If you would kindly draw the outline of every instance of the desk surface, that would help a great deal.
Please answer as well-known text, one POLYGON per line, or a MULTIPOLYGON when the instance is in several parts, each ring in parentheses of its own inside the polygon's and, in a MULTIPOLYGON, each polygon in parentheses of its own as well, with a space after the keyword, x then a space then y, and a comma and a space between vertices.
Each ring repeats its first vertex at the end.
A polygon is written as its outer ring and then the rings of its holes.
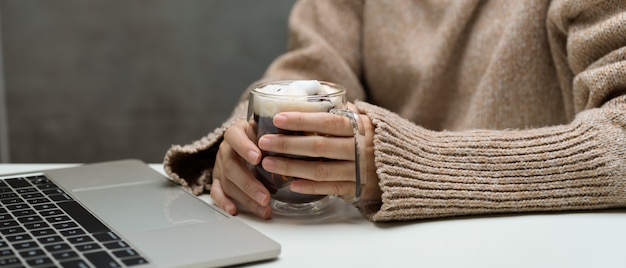
MULTIPOLYGON (((337 199, 328 213, 307 219, 276 217, 265 222, 243 212, 236 217, 280 243, 282 247, 282 254, 276 260, 246 265, 254 267, 447 267, 626 267, 626 210, 615 210, 590 212, 509 215, 481 217, 470 217, 400 223, 372 223, 363 218, 354 207, 337 199)), ((0 174, 66 167, 73 164, 0 164, 0 174)), ((156 171, 163 172, 159 164, 150 164, 156 171)), ((211 203, 209 195, 201 195, 201 199, 211 203)))

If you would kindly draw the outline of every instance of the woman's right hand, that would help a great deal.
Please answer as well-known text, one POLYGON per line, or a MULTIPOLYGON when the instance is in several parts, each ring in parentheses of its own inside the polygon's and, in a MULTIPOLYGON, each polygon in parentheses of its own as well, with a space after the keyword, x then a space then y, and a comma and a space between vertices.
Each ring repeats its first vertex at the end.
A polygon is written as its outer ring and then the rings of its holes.
POLYGON ((238 205, 242 206, 246 209, 264 219, 270 218, 272 213, 271 207, 269 206, 270 194, 260 181, 256 179, 252 172, 248 169, 247 164, 257 165, 261 160, 262 156, 260 150, 252 140, 254 133, 249 123, 245 120, 238 120, 226 130, 223 141, 218 150, 215 164, 212 175, 213 180, 210 192, 210 195, 215 204, 228 213, 234 216, 238 211, 238 205))

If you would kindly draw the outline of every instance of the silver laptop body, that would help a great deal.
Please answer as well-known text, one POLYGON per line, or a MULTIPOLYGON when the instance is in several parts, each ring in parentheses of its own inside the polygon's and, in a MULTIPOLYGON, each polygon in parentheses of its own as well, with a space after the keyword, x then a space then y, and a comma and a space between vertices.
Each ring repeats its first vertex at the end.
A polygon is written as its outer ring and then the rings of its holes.
MULTIPOLYGON (((280 253, 281 248, 279 244, 219 209, 197 198, 139 160, 121 160, 25 174, 2 175, 1 195, 0 218, 0 234, 4 243, 0 245, 0 255, 12 251, 22 259, 22 265, 33 266, 48 260, 58 267, 63 263, 88 264, 94 267, 114 267, 118 266, 145 267, 206 267, 231 265, 276 258, 280 253), (72 224, 72 220, 58 213, 71 212, 82 216, 72 224), (48 199, 61 200, 56 207, 43 204, 48 199), (78 253, 64 253, 62 248, 74 248, 78 253), (25 197, 18 197, 8 190, 14 190, 19 195, 25 193, 25 197), (58 185, 59 189, 51 189, 48 182, 58 185), (42 197, 40 193, 54 193, 51 197, 42 197), (36 210, 44 215, 33 215, 30 211, 36 210), (6 219, 10 215, 19 216, 12 220, 6 219), (32 229, 37 233, 28 234, 32 229), (42 249, 52 249, 51 253, 42 249)), ((8 266, 16 260, 0 257, 0 266, 8 266)))

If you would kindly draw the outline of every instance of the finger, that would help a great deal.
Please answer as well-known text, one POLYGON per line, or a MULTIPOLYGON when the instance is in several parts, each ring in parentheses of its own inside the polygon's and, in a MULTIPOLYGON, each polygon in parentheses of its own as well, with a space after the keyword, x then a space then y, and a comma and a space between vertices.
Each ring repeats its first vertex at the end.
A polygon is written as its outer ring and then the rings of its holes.
POLYGON ((278 157, 265 157, 262 162, 262 166, 266 171, 277 174, 316 181, 343 181, 354 182, 355 176, 354 161, 314 161, 294 159, 278 157))
POLYGON ((250 126, 246 120, 239 120, 236 122, 227 129, 224 135, 224 141, 228 144, 243 158, 249 163, 255 165, 259 163, 261 159, 261 153, 259 149, 252 140, 251 137, 253 134, 250 126))
POLYGON ((340 160, 354 160, 354 138, 350 137, 330 137, 313 135, 305 136, 299 136, 268 134, 260 137, 258 144, 259 148, 266 151, 294 155, 313 157, 321 157, 340 160))
POLYGON ((216 197, 224 205, 223 209, 227 208, 228 202, 223 200, 221 194, 239 203, 252 212, 264 218, 269 218, 271 214, 271 210, 268 205, 270 199, 268 190, 258 181, 247 167, 245 163, 226 143, 222 143, 219 150, 218 157, 216 161, 216 165, 223 173, 218 173, 214 172, 214 179, 219 181, 219 188, 216 197))
MULTIPOLYGON (((228 144, 222 144, 219 149, 224 151, 222 161, 224 167, 229 167, 224 169, 225 171, 223 175, 224 179, 222 183, 225 188, 232 189, 229 187, 234 187, 232 190, 239 189, 256 202, 261 205, 267 205, 269 202, 269 192, 261 182, 255 178, 244 162, 240 160, 239 156, 231 150, 228 150, 228 144)), ((226 193, 231 193, 227 189, 226 193)))
POLYGON ((225 194, 222 188, 220 180, 215 177, 211 186, 210 195, 211 198, 216 205, 231 215, 237 215, 237 207, 235 203, 225 194))
POLYGON ((235 206, 233 200, 241 205, 251 212, 258 216, 262 218, 267 219, 271 217, 271 208, 267 205, 262 205, 258 203, 238 188, 233 186, 233 184, 229 182, 229 180, 219 180, 218 186, 222 189, 218 190, 216 194, 213 193, 214 188, 219 189, 215 185, 212 185, 211 194, 211 198, 217 198, 219 201, 214 200, 221 208, 230 213, 229 209, 231 204, 235 206), (229 193, 228 194, 227 198, 225 193, 229 193), (224 197, 220 196, 224 194, 224 197))
POLYGON ((354 195, 355 188, 355 184, 352 182, 319 182, 302 179, 291 181, 290 188, 291 191, 303 194, 328 195, 334 195, 345 196, 354 195))
POLYGON ((337 136, 353 136, 354 133, 350 119, 346 117, 329 113, 283 112, 274 116, 273 122, 276 127, 287 130, 298 131, 311 132, 328 135, 337 136))

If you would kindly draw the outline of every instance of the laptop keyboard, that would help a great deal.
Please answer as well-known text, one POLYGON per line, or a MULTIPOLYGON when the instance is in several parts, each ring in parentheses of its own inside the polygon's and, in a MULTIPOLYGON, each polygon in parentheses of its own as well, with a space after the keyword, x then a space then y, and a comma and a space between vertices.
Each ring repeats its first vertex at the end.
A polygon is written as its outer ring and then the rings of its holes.
POLYGON ((117 267, 134 266, 147 263, 147 261, 123 239, 105 225, 54 183, 43 175, 9 178, 0 181, 0 267, 117 267))

